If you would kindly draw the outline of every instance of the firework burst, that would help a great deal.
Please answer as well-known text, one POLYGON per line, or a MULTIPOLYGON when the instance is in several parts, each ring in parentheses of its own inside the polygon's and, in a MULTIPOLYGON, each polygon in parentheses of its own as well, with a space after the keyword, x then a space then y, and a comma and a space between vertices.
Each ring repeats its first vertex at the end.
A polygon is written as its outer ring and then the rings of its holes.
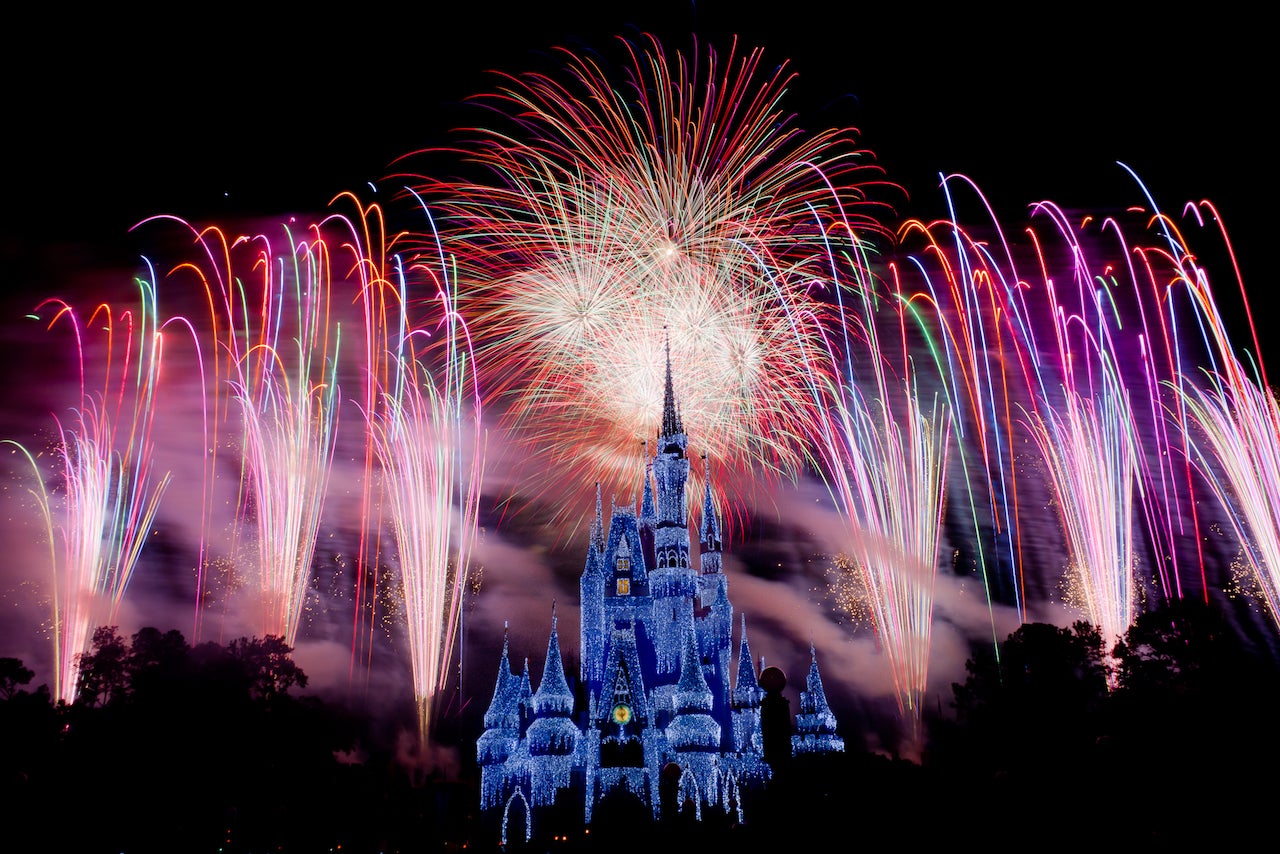
MULTIPOLYGON (((567 81, 536 74, 505 77, 501 91, 477 100, 514 125, 512 131, 482 130, 468 156, 495 181, 424 182, 459 253, 468 286, 463 300, 492 402, 525 454, 563 485, 568 471, 581 494, 598 481, 610 491, 636 487, 644 456, 643 443, 658 432, 653 401, 662 393, 664 343, 669 343, 683 418, 726 472, 766 480, 797 475, 816 416, 806 378, 823 340, 822 262, 836 241, 826 224, 838 219, 876 230, 865 191, 879 171, 864 161, 848 130, 802 135, 779 105, 790 76, 784 65, 765 77, 759 52, 721 57, 711 50, 669 55, 652 41, 641 46, 623 42, 622 85, 598 63, 566 53, 567 81)), ((858 248, 852 228, 838 235, 858 248)))

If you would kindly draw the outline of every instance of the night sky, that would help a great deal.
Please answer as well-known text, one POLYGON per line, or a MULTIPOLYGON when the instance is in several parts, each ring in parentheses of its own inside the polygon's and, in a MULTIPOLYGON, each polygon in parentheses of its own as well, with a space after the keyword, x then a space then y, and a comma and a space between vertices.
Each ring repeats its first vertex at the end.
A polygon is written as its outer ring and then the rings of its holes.
MULTIPOLYGON (((143 257, 159 250, 135 224, 159 213, 222 226, 314 217, 341 191, 358 190, 385 201, 397 190, 385 180, 399 155, 453 142, 452 130, 476 120, 463 101, 491 85, 490 71, 547 70, 550 47, 601 51, 616 37, 653 32, 670 51, 688 49, 691 36, 717 49, 763 47, 767 63, 788 62, 796 77, 784 102, 802 128, 852 127, 901 193, 889 194, 901 218, 945 215, 938 173, 963 173, 977 182, 1000 215, 1016 222, 1030 203, 1047 198, 1074 210, 1113 211, 1142 200, 1125 162, 1168 209, 1208 197, 1222 212, 1253 295, 1268 278, 1270 216, 1264 210, 1277 191, 1268 134, 1273 68, 1256 46, 1266 28, 1222 3, 1187 18, 1155 5, 1148 16, 1084 10, 987 12, 871 9, 801 2, 750 12, 741 3, 659 1, 640 4, 465 4, 442 12, 436 3, 403 10, 380 4, 275 12, 221 5, 169 10, 107 22, 108 7, 75 14, 51 8, 20 13, 10 39, 35 43, 4 51, 6 133, 0 261, 6 400, 0 415, 0 437, 33 444, 61 403, 57 385, 40 382, 55 350, 21 320, 43 297, 118 293, 143 257)), ((799 676, 814 642, 837 715, 873 718, 887 710, 887 675, 874 648, 850 642, 813 581, 813 541, 786 509, 813 500, 801 491, 779 499, 781 514, 762 528, 750 560, 781 566, 782 584, 730 561, 730 597, 747 616, 754 651, 799 676)), ((511 623, 513 651, 540 672, 553 598, 558 597, 576 643, 576 574, 585 555, 585 539, 557 554, 529 530, 507 532, 489 531, 484 580, 466 636, 466 693, 476 715, 489 699, 503 621, 511 623)), ((39 669, 49 654, 29 594, 43 573, 29 520, 10 512, 0 536, 8 554, 3 573, 6 615, 0 655, 17 655, 39 669)), ((941 590, 930 683, 942 691, 963 675, 967 638, 991 632, 985 603, 959 585, 941 590)), ((190 627, 190 600, 181 581, 166 580, 154 557, 137 570, 127 618, 133 626, 190 627)), ((350 615, 338 612, 302 630, 297 653, 319 689, 346 686, 350 615)), ((401 700, 407 671, 390 641, 361 690, 401 700)), ((181 511, 162 509, 158 521, 175 553, 182 554, 181 511)), ((1068 620, 1068 610, 1045 602, 1044 619, 1068 620)))

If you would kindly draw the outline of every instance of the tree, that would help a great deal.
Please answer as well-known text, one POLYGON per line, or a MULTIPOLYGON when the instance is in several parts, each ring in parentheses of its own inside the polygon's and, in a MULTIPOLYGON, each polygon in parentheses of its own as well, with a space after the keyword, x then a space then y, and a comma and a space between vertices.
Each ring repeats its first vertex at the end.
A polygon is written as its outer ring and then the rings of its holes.
POLYGON ((153 627, 144 627, 133 635, 126 663, 126 668, 131 694, 135 699, 148 698, 154 695, 185 696, 189 678, 191 649, 181 632, 174 630, 163 632, 153 627))
POLYGON ((1078 620, 1070 629, 1044 623, 1024 623, 997 649, 988 644, 977 645, 966 665, 968 676, 963 684, 953 684, 955 719, 933 723, 927 757, 931 763, 967 785, 988 786, 992 795, 1029 827, 1046 818, 1045 811, 1055 799, 1089 788, 1097 742, 1103 732, 1108 685, 1101 634, 1093 625, 1078 620))
POLYGON ((1272 712, 1280 698, 1280 683, 1273 663, 1261 652, 1245 643, 1221 607, 1196 596, 1170 601, 1139 616, 1116 647, 1118 685, 1113 698, 1107 760, 1111 768, 1122 769, 1132 791, 1157 811, 1176 782, 1181 797, 1192 797, 1207 814, 1230 811, 1240 815, 1270 809, 1267 787, 1222 784, 1254 779, 1280 762, 1280 738, 1272 722, 1272 712))
POLYGON ((232 658, 239 662, 247 679, 251 695, 258 699, 273 700, 285 695, 292 686, 305 688, 308 680, 306 674, 292 659, 293 648, 286 644, 282 636, 268 635, 264 638, 242 638, 232 641, 227 647, 232 658))
POLYGON ((116 700, 122 699, 127 692, 129 677, 127 666, 128 650, 115 625, 96 628, 93 634, 90 652, 81 654, 77 657, 79 668, 76 702, 85 706, 106 705, 116 700))
POLYGON ((34 677, 34 672, 25 666, 20 659, 9 657, 0 658, 0 699, 9 700, 24 686, 29 684, 34 677))

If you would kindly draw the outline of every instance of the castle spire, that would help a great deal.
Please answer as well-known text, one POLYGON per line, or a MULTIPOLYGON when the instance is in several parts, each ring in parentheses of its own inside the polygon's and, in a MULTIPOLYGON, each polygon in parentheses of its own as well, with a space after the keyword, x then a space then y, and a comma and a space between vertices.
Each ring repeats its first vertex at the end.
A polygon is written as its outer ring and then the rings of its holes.
MULTIPOLYGON (((556 624, 555 608, 553 603, 552 625, 542 679, 532 699, 534 719, 528 729, 530 755, 536 756, 571 756, 576 748, 578 731, 571 717, 575 700, 565 677, 556 624)), ((535 793, 535 798, 554 795, 545 792, 541 794, 535 793)), ((568 784, 564 781, 553 788, 568 784)))
POLYGON ((640 521, 650 525, 654 523, 656 514, 652 484, 652 461, 649 456, 647 440, 643 440, 644 450, 645 467, 640 514, 640 521))
POLYGON ((509 648, 509 625, 504 621, 504 638, 498 675, 490 705, 484 716, 484 724, 487 729, 495 729, 518 728, 519 721, 516 705, 519 698, 519 683, 510 667, 509 648))
POLYGON ((714 699, 703 672, 695 630, 690 615, 685 625, 679 678, 674 698, 677 713, 667 728, 667 735, 673 748, 680 752, 697 752, 704 753, 718 749, 721 737, 721 729, 710 713, 713 707, 714 699))
POLYGON ((596 487, 596 497, 595 516, 592 525, 590 540, 590 547, 603 554, 604 549, 602 507, 601 484, 597 480, 596 487))
POLYGON ((705 483, 700 536, 703 552, 710 551, 719 552, 721 548, 721 539, 720 528, 713 499, 710 473, 706 461, 706 455, 703 453, 705 483))
POLYGON ((679 412, 676 407, 673 386, 669 334, 666 341, 666 365, 664 399, 663 418, 661 436, 672 436, 684 433, 679 412))
POLYGON ((844 741, 837 733, 836 720, 830 708, 823 688, 814 646, 811 642, 811 664, 806 681, 806 689, 800 692, 800 705, 796 720, 796 732, 792 737, 792 754, 844 752, 844 741))
POLYGON ((555 613, 555 606, 553 602, 552 626, 545 658, 543 676, 533 697, 534 713, 540 715, 568 716, 573 711, 573 696, 568 686, 564 671, 558 636, 557 624, 558 618, 555 613))
POLYGON ((745 614, 741 614, 741 633, 739 649, 737 677, 734 688, 735 701, 741 705, 754 707, 759 705, 761 692, 753 662, 747 636, 745 620, 745 614))
POLYGON ((485 808, 499 804, 503 785, 502 766, 517 749, 521 731, 519 682, 510 667, 507 625, 504 621, 504 638, 501 661, 492 699, 483 719, 485 730, 477 741, 477 760, 482 769, 481 802, 485 808))

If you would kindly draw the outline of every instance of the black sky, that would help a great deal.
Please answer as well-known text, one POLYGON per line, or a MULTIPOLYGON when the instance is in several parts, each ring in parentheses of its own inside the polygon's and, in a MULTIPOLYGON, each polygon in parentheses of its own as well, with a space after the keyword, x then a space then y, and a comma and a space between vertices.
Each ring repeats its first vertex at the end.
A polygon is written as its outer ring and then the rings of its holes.
POLYGON ((1041 198, 1089 208, 1128 204, 1137 198, 1131 179, 1114 164, 1126 161, 1167 205, 1207 197, 1219 204, 1249 270, 1267 262, 1259 237, 1277 181, 1269 170, 1268 115, 1275 68, 1258 49, 1264 26, 1220 3, 1185 15, 1156 4, 1144 14, 1095 6, 997 12, 957 6, 942 12, 899 3, 891 7, 795 2, 759 6, 721 1, 654 0, 644 3, 580 3, 345 4, 331 7, 188 6, 122 16, 107 7, 73 14, 52 4, 19 12, 2 65, 6 81, 5 266, 43 278, 68 259, 42 255, 41 246, 79 241, 123 247, 129 227, 143 217, 168 212, 194 221, 246 214, 265 216, 322 209, 334 194, 382 179, 396 156, 451 140, 449 129, 475 116, 459 104, 493 84, 490 72, 545 68, 548 48, 609 49, 613 37, 652 31, 671 49, 687 48, 692 33, 722 53, 736 34, 743 50, 761 46, 769 63, 789 62, 797 77, 783 105, 795 110, 799 127, 854 126, 892 180, 911 193, 902 214, 922 217, 941 211, 938 172, 967 173, 1012 218, 1041 198))

